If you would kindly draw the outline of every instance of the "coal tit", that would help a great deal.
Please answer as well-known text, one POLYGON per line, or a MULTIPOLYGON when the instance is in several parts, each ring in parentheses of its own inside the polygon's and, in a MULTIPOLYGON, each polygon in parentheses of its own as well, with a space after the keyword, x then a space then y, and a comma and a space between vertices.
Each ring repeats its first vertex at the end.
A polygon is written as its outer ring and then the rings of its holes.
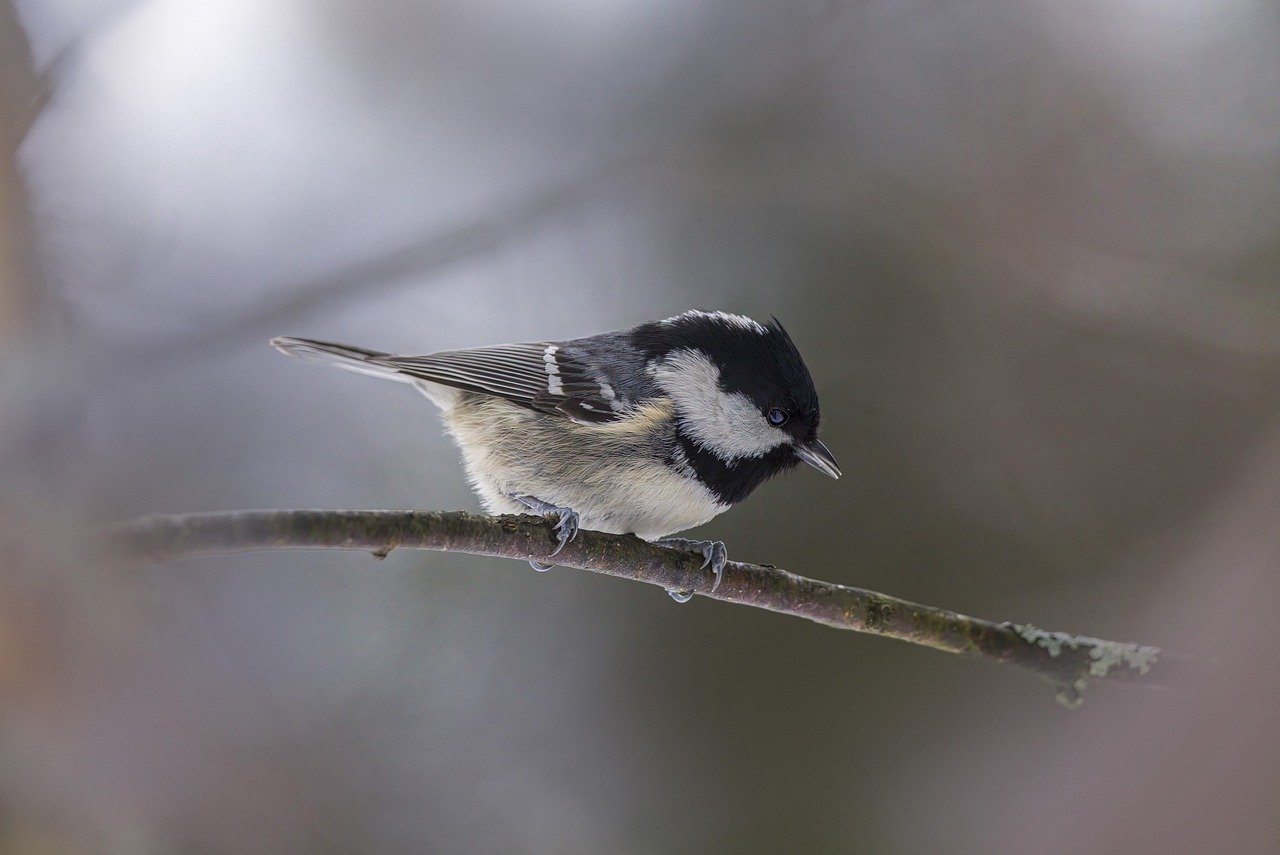
MULTIPOLYGON (((724 312, 690 311, 667 319, 579 339, 509 344, 408 357, 314 340, 280 337, 270 343, 288 355, 329 363, 356 372, 412 384, 436 404, 461 453, 469 481, 488 513, 538 513, 557 520, 558 551, 582 528, 610 533, 630 533, 671 548, 700 552, 719 584, 726 557, 723 543, 667 537, 706 522, 748 496, 760 483, 802 461, 836 479, 841 474, 834 457, 818 437, 820 404, 808 369, 789 335, 776 319, 767 324, 724 312)), ((670 592, 682 602, 692 594, 670 592)), ((551 565, 530 561, 540 571, 551 565)))

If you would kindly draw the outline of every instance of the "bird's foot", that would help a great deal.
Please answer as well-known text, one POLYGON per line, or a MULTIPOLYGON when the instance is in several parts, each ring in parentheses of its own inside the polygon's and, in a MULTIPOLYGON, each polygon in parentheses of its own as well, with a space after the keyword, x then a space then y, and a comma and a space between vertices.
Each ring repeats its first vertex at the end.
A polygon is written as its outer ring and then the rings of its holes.
MULTIPOLYGON (((653 541, 654 544, 678 551, 703 555, 704 560, 702 568, 710 567, 715 577, 711 591, 715 592, 721 584, 727 559, 727 553, 724 543, 720 541, 701 541, 682 538, 667 538, 653 541)), ((667 592, 678 602, 686 602, 693 596, 691 591, 672 591, 667 592)))
MULTIPOLYGON (((576 538, 579 528, 579 514, 571 509, 560 507, 533 497, 513 494, 509 497, 536 514, 555 520, 555 530, 557 538, 557 546, 548 557, 552 557, 560 553, 566 544, 576 538)), ((531 559, 528 564, 538 572, 544 572, 555 565, 531 559)))

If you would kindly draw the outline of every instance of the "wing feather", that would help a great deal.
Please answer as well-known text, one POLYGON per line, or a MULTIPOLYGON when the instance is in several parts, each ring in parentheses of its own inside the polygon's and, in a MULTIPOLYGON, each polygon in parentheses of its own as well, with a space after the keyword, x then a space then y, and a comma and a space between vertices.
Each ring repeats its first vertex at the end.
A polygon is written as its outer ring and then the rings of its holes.
POLYGON ((534 342, 442 352, 423 356, 381 356, 373 360, 409 376, 457 388, 498 396, 535 410, 560 415, 579 422, 594 423, 613 421, 624 416, 628 408, 602 378, 603 370, 562 342, 534 342))

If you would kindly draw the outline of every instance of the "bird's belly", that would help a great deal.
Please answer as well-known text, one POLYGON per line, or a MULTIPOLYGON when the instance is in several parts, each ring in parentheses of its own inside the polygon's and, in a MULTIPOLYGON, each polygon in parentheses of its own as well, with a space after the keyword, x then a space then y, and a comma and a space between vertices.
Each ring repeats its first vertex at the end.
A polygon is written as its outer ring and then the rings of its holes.
POLYGON ((469 469, 473 484, 486 510, 492 513, 529 513, 526 508, 508 498, 512 494, 533 496, 557 506, 577 510, 582 528, 610 533, 634 533, 645 540, 652 540, 703 524, 726 509, 699 483, 677 475, 659 463, 647 467, 633 466, 611 472, 598 470, 589 482, 572 483, 543 481, 535 473, 519 468, 479 472, 469 469))
POLYGON ((528 513, 524 507, 508 496, 526 495, 578 512, 582 528, 610 533, 633 533, 650 540, 700 525, 727 509, 706 486, 666 465, 655 453, 652 434, 644 425, 581 426, 491 399, 456 407, 445 419, 461 451, 468 476, 485 509, 491 513, 528 513))

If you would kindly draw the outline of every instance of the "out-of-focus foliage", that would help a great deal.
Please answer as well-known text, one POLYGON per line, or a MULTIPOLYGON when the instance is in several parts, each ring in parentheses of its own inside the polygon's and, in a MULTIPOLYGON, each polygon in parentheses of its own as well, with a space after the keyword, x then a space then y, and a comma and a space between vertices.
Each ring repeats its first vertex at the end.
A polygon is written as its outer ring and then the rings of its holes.
POLYGON ((7 851, 1052 852, 1272 852, 1280 834, 1280 397, 1280 20, 1273 3, 831 3, 334 0, 19 0, 4 16, 5 139, 21 143, 3 175, 0 406, 0 847, 7 851), (1073 714, 1023 674, 701 600, 680 608, 658 592, 566 570, 536 575, 513 563, 443 555, 268 554, 130 570, 74 548, 80 526, 147 512, 249 507, 475 507, 430 405, 409 391, 284 360, 264 345, 269 334, 312 335, 405 352, 591 333, 693 307, 779 315, 806 354, 824 402, 824 435, 847 473, 839 483, 796 471, 705 528, 734 554, 961 610, 1218 657, 1222 667, 1207 684, 1175 694, 1099 686, 1073 714))

